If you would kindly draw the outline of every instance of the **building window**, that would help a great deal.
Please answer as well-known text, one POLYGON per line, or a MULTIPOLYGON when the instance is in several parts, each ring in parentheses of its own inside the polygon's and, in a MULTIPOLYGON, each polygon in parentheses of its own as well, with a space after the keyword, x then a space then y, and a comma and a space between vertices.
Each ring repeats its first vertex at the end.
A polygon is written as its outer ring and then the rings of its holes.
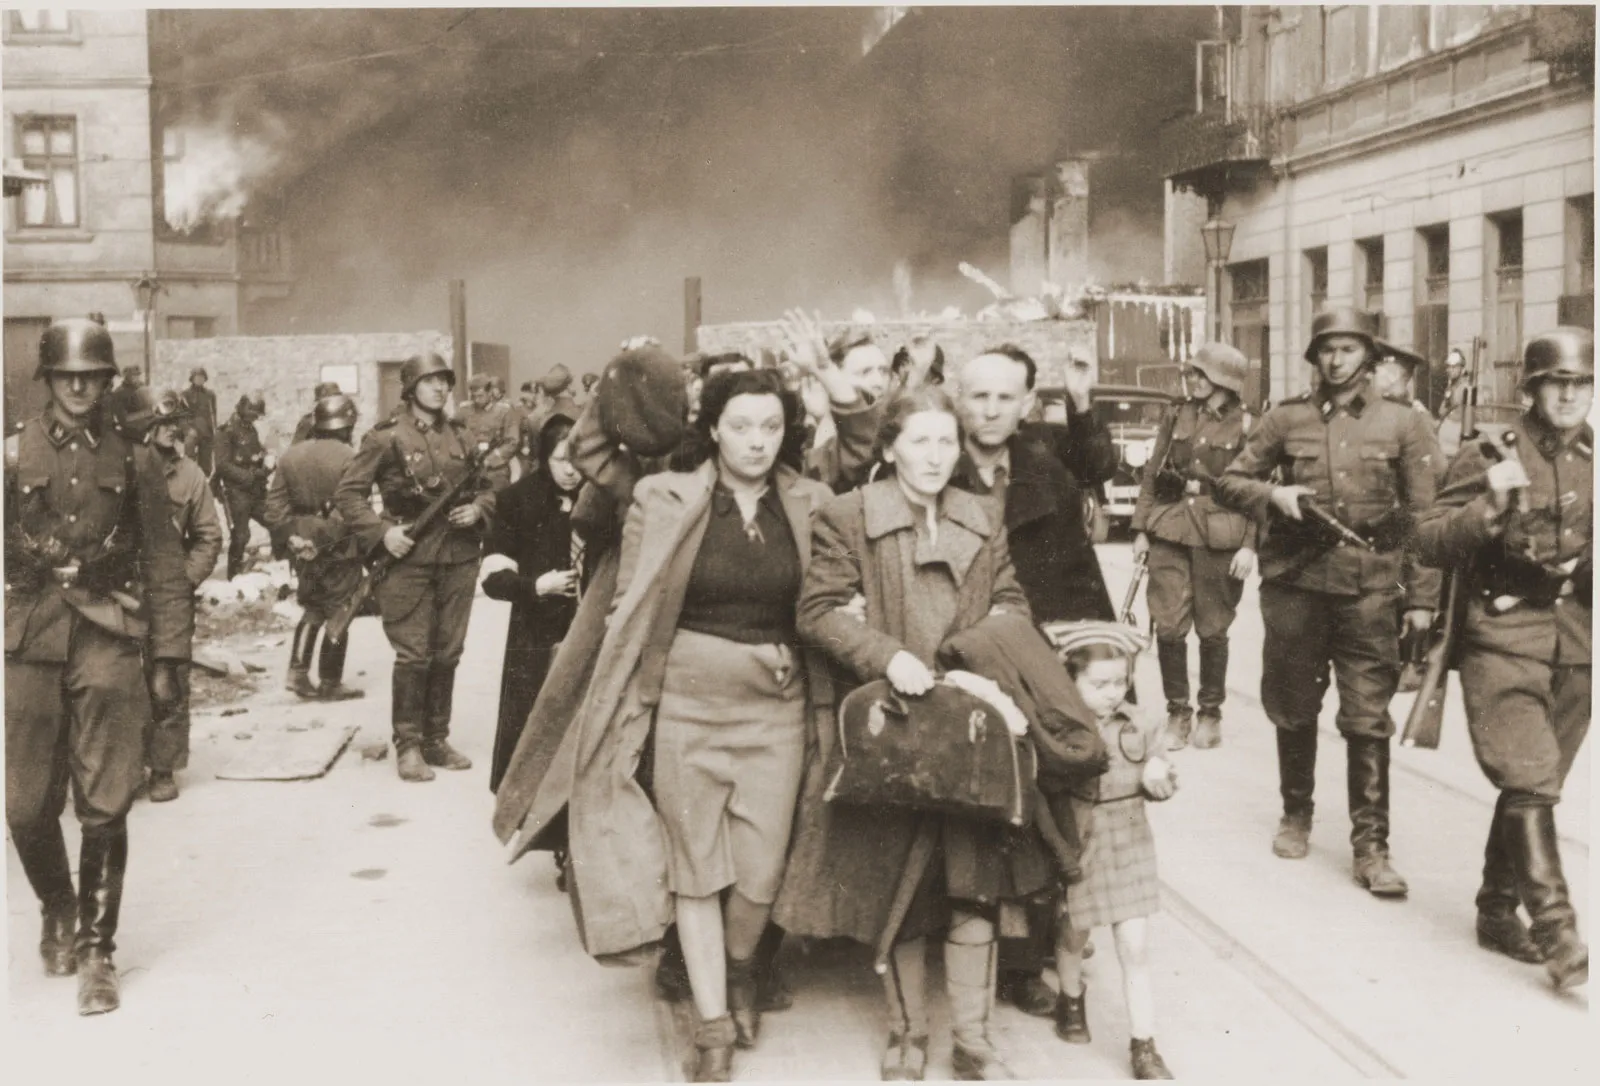
POLYGON ((73 227, 79 225, 78 186, 78 163, 75 119, 71 117, 47 116, 22 116, 16 121, 23 168, 47 176, 49 184, 27 186, 21 197, 21 226, 30 228, 73 227))
POLYGON ((1329 280, 1328 269, 1328 249, 1324 246, 1304 251, 1306 280, 1308 288, 1309 313, 1313 315, 1325 308, 1327 304, 1329 280))
POLYGON ((1566 205, 1565 256, 1564 292, 1558 303, 1558 322, 1563 325, 1581 326, 1593 330, 1594 324, 1593 312, 1594 282, 1593 264, 1594 244, 1593 193, 1568 200, 1566 205))
POLYGON ((1487 223, 1488 240, 1494 245, 1494 271, 1487 284, 1490 292, 1488 317, 1492 323, 1488 337, 1497 383, 1495 399, 1500 402, 1515 402, 1517 377, 1523 338, 1523 219, 1521 209, 1490 216, 1487 223))
POLYGON ((216 322, 214 317, 167 316, 166 321, 166 339, 198 339, 213 338, 216 334, 215 328, 216 322))
POLYGON ((22 38, 32 36, 60 38, 74 34, 72 14, 69 10, 55 9, 14 10, 7 13, 7 36, 22 38))
POLYGON ((1229 306, 1228 315, 1231 344, 1246 356, 1250 363, 1243 400, 1246 405, 1259 409, 1264 400, 1265 390, 1262 384, 1262 375, 1267 372, 1270 358, 1270 336, 1268 320, 1269 266, 1267 259, 1228 265, 1229 306))
POLYGON ((1414 293, 1415 300, 1414 345, 1417 353, 1432 363, 1441 363, 1448 349, 1450 262, 1449 225, 1441 224, 1423 228, 1417 232, 1417 259, 1418 275, 1414 293))
POLYGON ((1380 327, 1386 324, 1384 312, 1384 285, 1385 263, 1384 239, 1380 236, 1356 241, 1355 256, 1356 294, 1363 308, 1379 315, 1380 327))

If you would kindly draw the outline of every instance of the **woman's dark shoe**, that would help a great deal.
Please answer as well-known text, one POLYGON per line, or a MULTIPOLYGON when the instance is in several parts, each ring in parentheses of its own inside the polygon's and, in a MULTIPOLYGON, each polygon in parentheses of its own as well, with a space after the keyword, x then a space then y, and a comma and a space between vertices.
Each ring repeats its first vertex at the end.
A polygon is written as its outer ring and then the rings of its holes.
POLYGON ((1087 1022, 1086 1005, 1086 987, 1075 997, 1060 993, 1054 1007, 1055 1030, 1058 1037, 1065 1042, 1076 1044, 1091 1044, 1091 1036, 1087 1022))
POLYGON ((1134 1078, 1140 1080, 1169 1080, 1174 1078, 1156 1048, 1153 1038, 1141 1040, 1136 1038, 1131 1041, 1130 1047, 1131 1061, 1134 1078))
POLYGON ((737 1047, 749 1050, 754 1047, 759 1034, 761 1013, 759 1007, 755 962, 753 958, 740 961, 730 958, 726 962, 727 992, 727 1003, 734 1027, 737 1047))
POLYGON ((1012 1004, 1024 1013, 1036 1017, 1050 1017, 1056 1005, 1056 993, 1038 973, 1013 972, 1000 975, 997 987, 997 999, 1012 1004))
POLYGON ((690 1081, 697 1082, 726 1082, 731 1080, 731 1066, 736 1038, 736 1029, 731 1015, 724 1015, 718 1018, 701 1022, 697 1028, 694 1041, 696 1052, 696 1058, 690 1081))
POLYGON ((923 1081, 926 1075, 927 1053, 930 1038, 926 1035, 911 1036, 901 1031, 891 1031, 881 1067, 881 1077, 883 1081, 923 1081))

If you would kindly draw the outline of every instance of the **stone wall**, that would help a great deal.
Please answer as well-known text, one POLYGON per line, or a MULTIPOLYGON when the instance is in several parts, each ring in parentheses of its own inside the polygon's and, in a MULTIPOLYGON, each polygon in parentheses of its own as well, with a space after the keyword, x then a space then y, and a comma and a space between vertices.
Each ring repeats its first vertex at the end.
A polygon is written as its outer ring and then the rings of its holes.
MULTIPOLYGON (((930 318, 922 320, 891 320, 855 326, 847 322, 824 322, 823 331, 829 337, 846 328, 857 327, 868 332, 889 356, 919 333, 929 336, 944 349, 948 365, 974 356, 989 347, 1008 342, 1022 346, 1040 366, 1039 387, 1060 387, 1067 362, 1074 357, 1086 360, 1098 371, 1095 322, 1087 320, 1052 320, 1020 321, 930 318)), ((709 352, 738 350, 750 353, 763 348, 777 352, 784 346, 781 327, 777 322, 746 322, 700 326, 696 332, 699 350, 709 352)))
POLYGON ((335 378, 325 367, 353 367, 356 379, 354 389, 346 378, 339 381, 344 391, 355 396, 359 410, 356 438, 379 419, 383 403, 381 363, 397 363, 423 350, 434 350, 449 360, 453 346, 450 335, 436 332, 239 337, 159 341, 150 385, 157 390, 185 388, 190 370, 197 365, 207 369, 210 387, 217 395, 219 422, 231 415, 242 393, 259 391, 266 399, 267 413, 259 426, 265 445, 276 452, 286 448, 298 419, 312 407, 314 386, 321 380, 335 378))

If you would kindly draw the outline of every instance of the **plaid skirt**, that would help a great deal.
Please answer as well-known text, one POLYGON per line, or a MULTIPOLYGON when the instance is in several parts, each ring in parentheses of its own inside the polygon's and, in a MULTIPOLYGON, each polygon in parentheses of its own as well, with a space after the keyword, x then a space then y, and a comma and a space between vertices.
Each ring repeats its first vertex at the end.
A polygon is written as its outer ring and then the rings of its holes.
POLYGON ((1081 931, 1154 914, 1159 910, 1159 890, 1154 839, 1146 816, 1144 796, 1137 795, 1096 805, 1092 813, 1082 861, 1083 879, 1067 888, 1067 913, 1072 926, 1081 931))

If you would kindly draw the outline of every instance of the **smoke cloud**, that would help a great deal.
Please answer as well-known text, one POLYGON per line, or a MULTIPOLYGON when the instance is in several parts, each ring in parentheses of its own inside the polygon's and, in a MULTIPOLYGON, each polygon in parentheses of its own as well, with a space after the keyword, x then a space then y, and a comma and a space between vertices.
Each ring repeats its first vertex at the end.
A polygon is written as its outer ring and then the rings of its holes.
POLYGON ((444 326, 447 279, 467 279, 472 338, 511 344, 515 379, 534 377, 558 361, 580 371, 597 369, 625 336, 646 331, 679 346, 684 276, 703 279, 705 321, 769 319, 796 304, 841 317, 862 306, 882 316, 984 306, 989 296, 954 270, 965 259, 1004 279, 1011 177, 1041 170, 1059 153, 1102 152, 1091 176, 1091 252, 1101 281, 1160 277, 1161 179, 1152 162, 1157 121, 1181 109, 1191 88, 1190 58, 1208 9, 924 9, 904 18, 863 57, 866 9, 185 12, 158 75, 163 116, 189 131, 225 131, 253 152, 227 192, 255 190, 248 218, 280 221, 292 235, 297 283, 291 302, 258 331, 350 331, 444 326))

